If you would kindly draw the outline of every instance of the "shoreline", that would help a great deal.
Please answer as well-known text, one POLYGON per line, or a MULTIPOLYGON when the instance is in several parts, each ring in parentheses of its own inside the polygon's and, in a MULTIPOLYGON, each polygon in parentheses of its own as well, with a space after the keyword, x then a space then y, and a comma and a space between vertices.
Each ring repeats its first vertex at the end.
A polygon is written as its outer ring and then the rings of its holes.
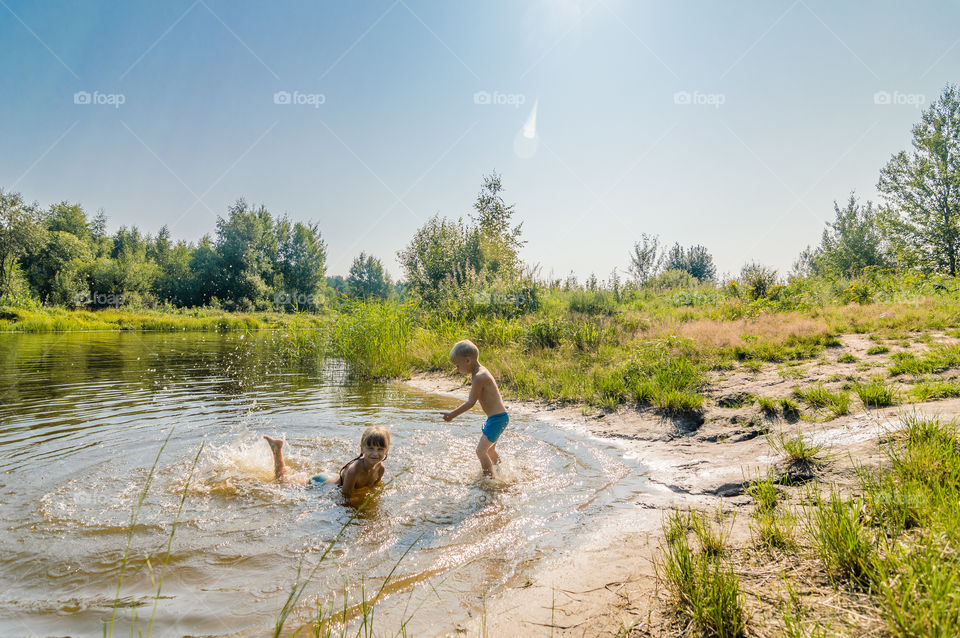
MULTIPOLYGON (((776 467, 781 458, 768 443, 766 434, 781 430, 827 446, 831 458, 814 482, 852 485, 856 464, 879 464, 883 457, 876 440, 894 428, 903 414, 914 412, 939 415, 960 414, 960 398, 932 403, 909 403, 882 409, 862 409, 828 421, 801 420, 791 423, 773 417, 754 430, 739 428, 738 412, 712 405, 705 410, 703 424, 692 429, 651 409, 622 408, 612 414, 583 406, 560 406, 540 401, 505 401, 507 408, 558 427, 570 426, 601 439, 612 440, 646 466, 653 491, 637 495, 632 513, 610 513, 620 524, 608 525, 587 536, 579 546, 541 562, 520 588, 508 588, 485 601, 485 616, 457 629, 473 633, 484 627, 492 635, 510 635, 521 631, 538 635, 549 631, 554 635, 612 635, 636 625, 655 635, 675 632, 674 620, 662 599, 662 587, 657 586, 654 559, 663 536, 661 528, 664 516, 674 509, 722 510, 732 515, 730 540, 735 543, 749 542, 751 532, 747 524, 753 499, 742 491, 746 481, 776 467)), ((399 383, 426 393, 462 398, 466 385, 458 379, 440 373, 421 373, 399 383)), ((778 382, 790 388, 797 380, 783 379, 778 382)), ((738 379, 729 379, 719 385, 738 384, 738 379)))

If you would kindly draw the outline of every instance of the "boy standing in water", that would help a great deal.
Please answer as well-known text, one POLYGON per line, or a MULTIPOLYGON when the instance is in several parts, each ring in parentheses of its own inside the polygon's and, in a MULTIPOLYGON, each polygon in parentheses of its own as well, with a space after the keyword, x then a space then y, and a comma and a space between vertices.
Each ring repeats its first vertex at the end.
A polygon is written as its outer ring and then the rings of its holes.
POLYGON ((454 344, 449 356, 450 362, 454 364, 458 372, 471 377, 471 391, 466 401, 456 409, 441 414, 447 423, 479 402, 488 419, 482 429, 482 435, 476 449, 484 474, 489 477, 493 477, 493 465, 498 464, 500 459, 496 449, 497 440, 508 424, 509 419, 495 379, 485 367, 479 364, 478 358, 479 354, 477 346, 467 339, 454 344))

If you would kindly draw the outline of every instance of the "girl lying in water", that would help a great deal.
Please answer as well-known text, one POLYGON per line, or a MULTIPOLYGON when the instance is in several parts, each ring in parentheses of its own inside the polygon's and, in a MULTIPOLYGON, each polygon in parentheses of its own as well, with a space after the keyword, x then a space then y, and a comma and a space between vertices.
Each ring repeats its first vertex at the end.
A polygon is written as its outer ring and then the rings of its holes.
POLYGON ((323 472, 308 479, 292 475, 284 462, 282 451, 284 440, 264 435, 264 439, 269 443, 274 459, 275 479, 282 482, 293 482, 305 485, 318 485, 335 484, 340 487, 345 497, 349 497, 357 490, 373 486, 379 483, 385 471, 383 461, 387 458, 390 446, 390 435, 388 430, 382 427, 368 427, 363 433, 361 439, 361 454, 343 466, 338 474, 323 472))

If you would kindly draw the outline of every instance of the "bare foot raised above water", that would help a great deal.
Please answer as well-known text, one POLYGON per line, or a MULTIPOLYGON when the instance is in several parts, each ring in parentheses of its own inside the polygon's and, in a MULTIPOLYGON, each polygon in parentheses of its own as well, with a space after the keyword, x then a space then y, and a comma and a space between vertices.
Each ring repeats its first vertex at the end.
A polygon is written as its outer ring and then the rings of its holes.
POLYGON ((264 435, 263 438, 267 441, 270 446, 271 450, 275 454, 281 453, 284 442, 284 440, 269 436, 270 435, 264 435))
POLYGON ((276 480, 282 480, 285 476, 287 470, 283 459, 282 448, 284 444, 284 440, 266 435, 262 438, 264 438, 270 446, 274 459, 274 472, 276 480))

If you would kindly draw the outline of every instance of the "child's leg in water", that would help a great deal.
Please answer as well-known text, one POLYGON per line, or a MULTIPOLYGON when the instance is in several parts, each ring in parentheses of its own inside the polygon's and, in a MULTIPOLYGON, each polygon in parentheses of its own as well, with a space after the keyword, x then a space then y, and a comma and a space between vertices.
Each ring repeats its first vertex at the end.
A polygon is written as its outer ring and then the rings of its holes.
POLYGON ((495 465, 500 464, 501 460, 496 450, 497 442, 494 442, 489 448, 487 453, 491 461, 495 465))
POLYGON ((282 448, 284 444, 284 440, 264 435, 264 439, 268 442, 274 458, 274 466, 275 480, 284 481, 287 477, 287 468, 284 462, 282 452, 282 448))
MULTIPOLYGON (((490 455, 490 451, 493 445, 485 435, 482 435, 480 441, 477 446, 476 451, 479 460, 481 464, 484 475, 489 477, 493 477, 493 466, 494 462, 490 455)), ((495 451, 493 455, 497 455, 495 451)))

